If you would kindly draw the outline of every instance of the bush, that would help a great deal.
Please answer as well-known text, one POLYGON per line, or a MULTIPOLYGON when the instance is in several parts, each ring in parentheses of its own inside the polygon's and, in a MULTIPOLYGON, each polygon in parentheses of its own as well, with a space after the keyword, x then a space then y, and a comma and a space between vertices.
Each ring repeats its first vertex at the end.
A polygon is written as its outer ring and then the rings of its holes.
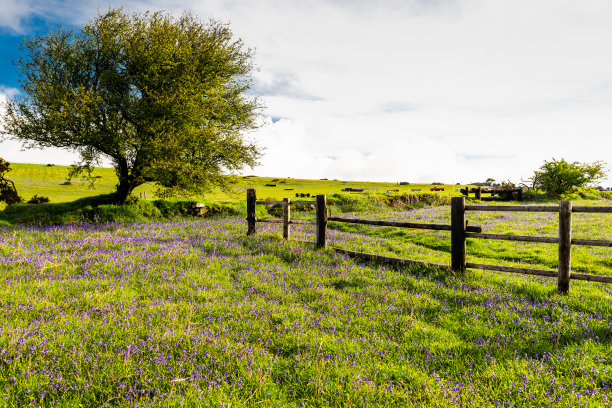
POLYGON ((240 212, 235 204, 223 203, 212 203, 210 202, 200 203, 194 200, 153 200, 153 205, 158 208, 164 217, 200 216, 231 215, 236 215, 240 212))
POLYGON ((283 208, 282 204, 275 204, 267 206, 267 213, 273 216, 278 217, 282 217, 283 212, 283 208))
POLYGON ((14 183, 10 180, 5 178, 5 174, 11 171, 9 162, 1 158, 0 159, 0 202, 3 202, 9 205, 22 202, 22 198, 18 195, 17 190, 14 183))
POLYGON ((157 219, 162 217, 161 211, 151 203, 143 200, 140 200, 133 204, 125 205, 103 204, 91 210, 83 210, 83 215, 87 214, 88 218, 95 222, 115 222, 119 221, 124 222, 141 222, 153 219, 157 219))
POLYGON ((174 201, 158 200, 154 202, 143 200, 133 197, 129 199, 130 204, 116 205, 115 197, 111 194, 79 199, 72 202, 58 203, 50 203, 43 206, 17 204, 0 207, 0 224, 4 225, 25 224, 33 224, 37 225, 94 222, 143 222, 165 218, 186 217, 197 215, 211 216, 216 215, 238 215, 241 211, 246 215, 246 208, 238 208, 240 204, 226 203, 211 203, 199 204, 193 200, 178 200, 174 201))
POLYGON ((337 206, 343 212, 355 212, 366 211, 376 206, 372 199, 369 195, 335 193, 327 198, 327 204, 337 206))
POLYGON ((544 191, 551 197, 558 197, 565 194, 576 193, 580 187, 587 187, 592 184, 605 178, 606 174, 604 167, 606 163, 599 161, 590 164, 575 162, 569 163, 562 159, 558 161, 554 159, 550 162, 544 162, 540 169, 534 172, 534 176, 530 180, 534 188, 540 189, 544 191))
POLYGON ((9 180, 0 180, 0 202, 4 202, 9 205, 13 204, 22 203, 22 198, 18 194, 16 190, 9 180))
POLYGON ((38 204, 49 203, 50 201, 49 197, 43 196, 34 195, 31 199, 27 201, 27 204, 38 204))
POLYGON ((156 200, 152 202, 154 206, 158 208, 162 215, 166 217, 179 216, 183 216, 187 215, 196 216, 197 206, 198 202, 194 200, 156 200))
POLYGON ((404 210, 433 206, 450 205, 450 197, 442 195, 424 193, 426 194, 413 194, 391 195, 384 195, 379 199, 386 205, 393 208, 404 210))

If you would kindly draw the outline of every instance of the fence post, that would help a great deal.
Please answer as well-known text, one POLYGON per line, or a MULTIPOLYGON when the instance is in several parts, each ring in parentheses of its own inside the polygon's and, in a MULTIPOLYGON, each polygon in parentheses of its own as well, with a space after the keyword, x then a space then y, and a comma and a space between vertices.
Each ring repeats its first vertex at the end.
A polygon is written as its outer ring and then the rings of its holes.
POLYGON ((475 194, 475 198, 478 200, 481 200, 481 187, 477 187, 475 194))
POLYGON ((290 218, 290 199, 288 198, 284 198, 283 201, 283 237, 285 240, 289 240, 290 236, 290 224, 289 226, 290 218))
POLYGON ((466 240, 465 231, 466 227, 465 218, 465 197, 451 197, 451 269, 455 272, 464 273, 466 269, 466 240))
POLYGON ((317 223, 317 235, 316 248, 325 248, 326 244, 327 228, 327 216, 326 199, 326 195, 317 195, 316 197, 317 209, 316 207, 317 223))
POLYGON ((572 205, 571 201, 561 200, 559 207, 559 236, 558 259, 558 294, 569 294, 571 262, 571 221, 572 205))
POLYGON ((250 235, 255 234, 256 230, 255 225, 256 219, 255 215, 256 195, 255 189, 247 189, 247 221, 248 227, 247 236, 250 235))

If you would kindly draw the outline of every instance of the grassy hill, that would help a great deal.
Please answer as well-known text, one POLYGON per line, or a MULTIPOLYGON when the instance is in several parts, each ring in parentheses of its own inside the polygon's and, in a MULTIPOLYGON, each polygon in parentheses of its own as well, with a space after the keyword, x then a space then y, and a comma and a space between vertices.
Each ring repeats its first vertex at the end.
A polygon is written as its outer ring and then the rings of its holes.
MULTIPOLYGON (((88 182, 78 179, 72 180, 70 184, 65 183, 70 168, 68 166, 12 163, 12 170, 6 177, 14 181, 20 195, 26 200, 35 195, 50 197, 51 202, 65 202, 96 195, 111 193, 118 182, 113 168, 95 168, 93 175, 97 177, 95 184, 95 189, 91 189, 88 182)), ((258 198, 282 199, 286 197, 295 198, 297 194, 330 194, 337 193, 346 188, 362 188, 366 191, 377 193, 383 193, 389 190, 396 190, 400 193, 409 193, 428 192, 433 185, 427 184, 420 184, 398 185, 396 181, 388 183, 332 180, 316 180, 269 177, 246 177, 240 177, 233 193, 228 194, 217 190, 213 191, 204 197, 196 197, 210 200, 229 201, 237 201, 245 199, 247 188, 256 188, 258 198)), ((135 196, 145 192, 147 199, 154 199, 159 198, 154 195, 155 185, 146 183, 135 190, 135 196)), ((443 194, 458 194, 459 186, 447 185, 441 185, 445 190, 443 194)))

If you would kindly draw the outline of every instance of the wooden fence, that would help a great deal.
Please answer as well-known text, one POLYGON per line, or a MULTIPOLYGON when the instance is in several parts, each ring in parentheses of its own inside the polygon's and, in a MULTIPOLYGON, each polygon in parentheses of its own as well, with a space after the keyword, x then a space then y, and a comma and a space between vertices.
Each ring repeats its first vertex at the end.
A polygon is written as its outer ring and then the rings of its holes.
POLYGON ((452 197, 451 202, 451 225, 369 220, 328 216, 326 195, 316 195, 316 201, 291 201, 287 197, 282 201, 257 201, 255 189, 248 189, 247 194, 247 210, 248 236, 256 232, 255 222, 267 222, 283 224, 283 239, 290 239, 290 224, 316 224, 316 248, 323 248, 327 246, 327 225, 329 221, 379 226, 433 230, 451 232, 451 265, 436 264, 364 253, 336 248, 332 248, 338 252, 353 257, 403 264, 423 265, 441 268, 457 273, 463 273, 468 268, 554 277, 558 278, 558 293, 569 294, 570 279, 609 283, 612 283, 612 277, 606 276, 571 273, 571 245, 582 245, 608 247, 612 248, 612 241, 583 239, 572 239, 571 234, 571 225, 572 213, 612 213, 612 207, 572 206, 571 201, 561 201, 559 206, 517 206, 465 205, 465 197, 452 197), (540 243, 558 243, 558 271, 471 263, 466 262, 466 238, 475 239, 488 239, 540 243), (465 217, 466 211, 551 212, 559 214, 559 237, 520 236, 482 233, 481 226, 468 226, 465 217), (290 220, 290 208, 292 204, 316 205, 316 222, 308 221, 290 220), (282 220, 256 219, 255 213, 255 204, 283 205, 283 215, 282 220))

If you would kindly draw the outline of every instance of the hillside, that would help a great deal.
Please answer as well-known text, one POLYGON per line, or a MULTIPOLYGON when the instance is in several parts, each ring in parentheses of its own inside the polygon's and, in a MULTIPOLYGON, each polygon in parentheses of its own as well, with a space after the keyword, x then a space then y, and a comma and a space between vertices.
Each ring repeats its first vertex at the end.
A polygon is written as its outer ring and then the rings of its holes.
MULTIPOLYGON (((432 186, 428 184, 420 184, 398 185, 399 181, 387 183, 331 180, 317 180, 271 177, 253 177, 245 176, 238 178, 238 182, 234 189, 234 193, 229 194, 216 190, 202 198, 213 200, 233 201, 244 200, 247 188, 256 188, 258 197, 262 198, 281 199, 286 197, 295 198, 297 194, 309 194, 309 195, 338 193, 347 188, 363 189, 370 192, 383 193, 389 190, 396 190, 400 193, 428 192, 432 186)), ((113 168, 95 168, 93 175, 98 177, 95 182, 95 189, 91 189, 88 182, 78 179, 72 180, 70 185, 65 183, 69 170, 69 166, 11 163, 12 171, 6 177, 14 181, 20 195, 27 200, 35 194, 49 197, 52 202, 62 202, 71 201, 80 198, 113 192, 117 179, 113 168)), ((147 199, 155 199, 154 193, 155 185, 147 184, 135 189, 135 196, 145 192, 147 199)), ((444 194, 453 194, 454 189, 458 190, 459 186, 445 185, 436 185, 445 189, 444 194)))

